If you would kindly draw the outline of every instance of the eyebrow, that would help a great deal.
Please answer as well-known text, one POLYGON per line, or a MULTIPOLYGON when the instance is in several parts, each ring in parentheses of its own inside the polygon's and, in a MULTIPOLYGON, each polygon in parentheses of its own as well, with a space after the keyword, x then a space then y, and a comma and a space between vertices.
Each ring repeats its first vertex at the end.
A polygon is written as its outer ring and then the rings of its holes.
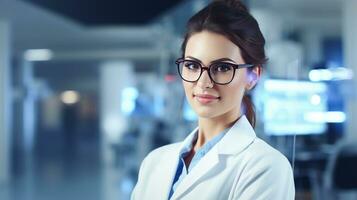
MULTIPOLYGON (((222 58, 215 60, 211 61, 211 63, 221 62, 225 61, 229 61, 235 63, 237 63, 235 61, 229 58, 225 57, 223 58, 222 58)), ((186 58, 189 58, 200 63, 202 63, 202 61, 198 59, 191 56, 187 56, 186 58)))

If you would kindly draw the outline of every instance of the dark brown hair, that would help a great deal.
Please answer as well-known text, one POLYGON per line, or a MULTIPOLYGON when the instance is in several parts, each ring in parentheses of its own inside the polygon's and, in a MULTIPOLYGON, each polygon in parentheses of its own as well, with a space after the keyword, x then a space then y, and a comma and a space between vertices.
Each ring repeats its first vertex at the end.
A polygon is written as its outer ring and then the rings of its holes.
MULTIPOLYGON (((212 2, 190 18, 187 24, 187 31, 181 48, 183 57, 184 55, 187 42, 191 35, 205 30, 220 34, 224 36, 239 47, 241 51, 241 55, 245 62, 249 64, 255 64, 256 66, 261 68, 263 64, 265 64, 267 60, 264 49, 265 41, 257 22, 251 15, 245 5, 238 0, 218 0, 212 2)), ((243 98, 243 109, 251 125, 255 127, 256 118, 254 106, 249 96, 245 95, 243 98)))

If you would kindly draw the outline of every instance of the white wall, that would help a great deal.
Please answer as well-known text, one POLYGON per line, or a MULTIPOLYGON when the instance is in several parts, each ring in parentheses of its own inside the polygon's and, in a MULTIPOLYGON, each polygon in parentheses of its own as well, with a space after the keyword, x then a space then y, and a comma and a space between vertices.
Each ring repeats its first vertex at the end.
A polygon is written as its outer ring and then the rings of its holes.
POLYGON ((347 137, 351 140, 357 141, 357 125, 356 121, 357 117, 357 83, 356 79, 357 73, 357 29, 357 0, 344 0, 342 24, 343 24, 343 35, 344 55, 345 65, 353 71, 355 77, 351 84, 351 91, 352 95, 347 98, 347 109, 346 107, 347 115, 347 120, 346 125, 347 137))
POLYGON ((10 30, 9 23, 5 21, 0 20, 0 183, 6 183, 9 179, 9 172, 10 164, 9 160, 10 154, 9 150, 10 136, 10 121, 11 117, 10 106, 10 90, 9 86, 10 80, 10 75, 9 71, 10 67, 9 65, 10 57, 10 30))

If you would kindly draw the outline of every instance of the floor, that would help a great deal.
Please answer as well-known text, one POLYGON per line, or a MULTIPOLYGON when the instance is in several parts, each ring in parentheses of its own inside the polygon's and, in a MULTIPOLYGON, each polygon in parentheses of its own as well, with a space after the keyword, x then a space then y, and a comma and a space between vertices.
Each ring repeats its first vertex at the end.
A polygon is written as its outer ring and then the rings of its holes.
POLYGON ((93 200, 106 199, 104 200, 115 199, 129 199, 129 195, 132 188, 132 184, 131 180, 123 180, 124 176, 120 176, 120 172, 116 168, 104 167, 100 164, 98 139, 79 135, 68 140, 61 137, 60 133, 47 133, 46 137, 43 137, 37 142, 36 147, 32 152, 26 151, 14 151, 11 174, 11 181, 6 185, 0 185, 0 200, 7 200, 76 200, 80 199, 93 200), (119 191, 126 191, 125 195, 119 191))

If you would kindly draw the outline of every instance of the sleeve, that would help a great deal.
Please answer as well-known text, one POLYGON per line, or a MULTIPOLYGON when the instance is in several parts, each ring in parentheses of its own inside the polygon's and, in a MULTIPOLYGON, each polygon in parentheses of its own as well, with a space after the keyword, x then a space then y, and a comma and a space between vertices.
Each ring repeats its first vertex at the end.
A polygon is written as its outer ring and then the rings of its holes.
POLYGON ((145 173, 146 165, 148 159, 148 155, 142 162, 140 166, 140 167, 138 175, 138 180, 131 194, 131 198, 129 199, 133 200, 140 199, 140 191, 141 193, 144 188, 143 187, 143 181, 145 173))
POLYGON ((279 154, 280 155, 274 155, 262 158, 260 160, 253 163, 249 166, 247 165, 248 169, 239 177, 239 181, 236 182, 234 186, 234 192, 233 199, 236 200, 280 200, 294 200, 295 196, 295 190, 293 174, 291 166, 288 160, 284 156, 279 154))

